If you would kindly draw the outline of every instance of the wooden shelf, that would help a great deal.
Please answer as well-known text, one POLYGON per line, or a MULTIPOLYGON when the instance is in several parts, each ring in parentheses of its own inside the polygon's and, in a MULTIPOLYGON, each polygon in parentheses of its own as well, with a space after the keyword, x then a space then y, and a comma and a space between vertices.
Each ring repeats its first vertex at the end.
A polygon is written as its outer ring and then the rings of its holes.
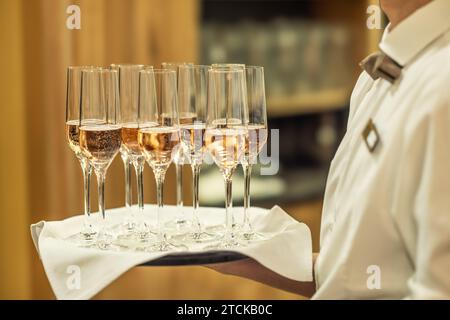
POLYGON ((276 117, 320 112, 340 109, 348 105, 350 94, 349 90, 340 88, 341 89, 331 89, 312 92, 307 92, 296 95, 283 97, 269 97, 267 104, 268 115, 272 117, 276 117))

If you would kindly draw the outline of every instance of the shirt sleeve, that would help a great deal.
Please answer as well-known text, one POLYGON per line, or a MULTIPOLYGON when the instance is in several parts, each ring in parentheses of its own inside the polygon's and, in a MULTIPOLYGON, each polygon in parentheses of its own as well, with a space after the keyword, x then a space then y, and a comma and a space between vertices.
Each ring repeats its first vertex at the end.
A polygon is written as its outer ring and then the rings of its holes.
POLYGON ((416 299, 435 299, 450 298, 450 99, 441 99, 438 106, 425 116, 421 132, 417 132, 420 136, 414 143, 423 145, 420 149, 424 154, 416 155, 416 159, 420 159, 419 164, 414 168, 418 169, 417 185, 409 187, 415 189, 415 196, 411 198, 413 211, 412 223, 415 231, 414 241, 412 257, 415 272, 408 282, 409 294, 407 298, 416 299))

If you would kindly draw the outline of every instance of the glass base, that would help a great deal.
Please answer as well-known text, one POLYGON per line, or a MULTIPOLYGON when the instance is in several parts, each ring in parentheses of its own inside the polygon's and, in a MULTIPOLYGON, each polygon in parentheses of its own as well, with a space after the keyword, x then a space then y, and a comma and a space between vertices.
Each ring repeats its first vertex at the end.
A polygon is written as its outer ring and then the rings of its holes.
POLYGON ((220 224, 218 225, 214 225, 206 227, 205 226, 205 231, 212 234, 219 234, 217 235, 222 236, 225 234, 226 228, 224 224, 220 224))
POLYGON ((135 229, 124 228, 122 225, 121 227, 117 229, 120 229, 116 231, 117 235, 117 239, 132 239, 136 237, 136 233, 135 229))
POLYGON ((96 240, 96 246, 97 248, 102 250, 117 251, 123 250, 123 248, 116 243, 116 239, 113 234, 109 229, 107 229, 99 232, 96 240))
POLYGON ((268 237, 265 235, 261 233, 253 231, 254 230, 249 230, 247 231, 243 231, 239 234, 239 238, 246 241, 253 242, 263 241, 268 240, 268 237))
POLYGON ((170 239, 178 243, 179 242, 187 242, 204 243, 211 242, 215 241, 219 239, 221 235, 217 234, 210 233, 205 231, 200 231, 196 232, 191 230, 189 233, 178 235, 172 235, 170 239))
POLYGON ((165 222, 165 227, 169 229, 182 229, 186 228, 190 226, 190 222, 186 219, 182 218, 180 218, 173 220, 166 223, 165 222))
POLYGON ((168 222, 164 224, 167 234, 173 237, 177 237, 185 235, 191 231, 191 223, 189 220, 183 219, 177 219, 168 222))
POLYGON ((127 218, 123 223, 121 226, 123 230, 128 231, 132 231, 136 228, 137 222, 134 218, 127 218))
POLYGON ((218 242, 209 246, 205 247, 206 250, 223 250, 230 249, 238 247, 243 247, 247 245, 239 239, 238 238, 235 233, 234 235, 226 235, 222 236, 218 242))
POLYGON ((154 241, 147 241, 143 242, 138 246, 135 247, 136 251, 153 252, 163 252, 170 251, 177 252, 188 251, 188 247, 186 245, 182 244, 175 243, 171 241, 167 240, 167 239, 164 235, 164 237, 165 238, 154 241))
MULTIPOLYGON (((209 226, 205 228, 206 231, 212 233, 218 233, 223 235, 225 232, 226 228, 225 224, 218 224, 220 225, 215 225, 209 226)), ((239 232, 241 229, 241 225, 236 223, 232 225, 233 232, 239 232)))
POLYGON ((155 240, 155 234, 156 234, 148 224, 143 221, 140 225, 136 225, 134 229, 131 230, 127 229, 122 229, 119 231, 114 243, 122 248, 133 249, 138 245, 139 246, 140 244, 155 240))
POLYGON ((68 237, 68 238, 64 239, 80 247, 95 247, 96 245, 97 236, 97 232, 92 230, 90 231, 85 230, 83 231, 68 237))
POLYGON ((149 224, 145 222, 142 222, 138 224, 136 223, 133 228, 129 228, 125 225, 121 225, 116 231, 118 238, 137 238, 135 237, 145 238, 145 237, 155 233, 154 231, 149 224))
POLYGON ((188 234, 188 239, 195 242, 200 243, 209 242, 217 240, 219 236, 214 234, 209 233, 204 231, 199 231, 201 232, 193 232, 188 234))
POLYGON ((242 225, 237 223, 233 223, 232 226, 232 228, 234 232, 238 232, 240 229, 241 231, 242 225))

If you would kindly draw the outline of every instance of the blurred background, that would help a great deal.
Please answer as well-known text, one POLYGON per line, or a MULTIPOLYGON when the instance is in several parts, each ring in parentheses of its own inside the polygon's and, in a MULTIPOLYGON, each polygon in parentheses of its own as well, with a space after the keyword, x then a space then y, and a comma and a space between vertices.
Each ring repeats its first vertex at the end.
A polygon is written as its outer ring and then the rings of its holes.
MULTIPOLYGON (((280 130, 280 169, 276 176, 259 176, 259 170, 254 170, 252 181, 252 205, 270 208, 277 203, 295 218, 308 224, 312 232, 314 249, 318 251, 318 242, 322 201, 328 167, 345 129, 347 112, 351 90, 360 72, 358 62, 376 49, 381 31, 366 28, 367 8, 374 0, 309 1, 243 0, 0 0, 0 120, 0 265, 0 298, 50 299, 54 297, 30 237, 29 225, 38 221, 62 219, 82 212, 82 178, 79 163, 66 143, 64 134, 66 75, 66 67, 70 65, 108 65, 112 63, 137 63, 159 66, 161 62, 192 62, 196 63, 231 62, 265 66, 269 128, 280 130), (81 10, 81 30, 66 29, 67 7, 73 4, 79 5, 81 10)), ((302 299, 297 296, 250 281, 220 274, 202 267, 139 267, 128 272, 99 294, 96 298, 216 299, 302 299)), ((200 200, 202 205, 223 206, 223 186, 217 168, 210 166, 202 170, 200 200)), ((124 206, 124 181, 122 160, 117 156, 108 172, 106 184, 106 203, 108 208, 124 206)), ((145 202, 155 203, 153 175, 147 167, 145 174, 145 202)), ((174 171, 171 167, 166 180, 165 199, 170 205, 175 202, 174 171)), ((242 203, 243 178, 239 170, 234 179, 235 205, 242 203)), ((184 201, 191 204, 190 181, 190 168, 185 168, 184 201)), ((91 202, 96 210, 96 187, 94 182, 91 202)))

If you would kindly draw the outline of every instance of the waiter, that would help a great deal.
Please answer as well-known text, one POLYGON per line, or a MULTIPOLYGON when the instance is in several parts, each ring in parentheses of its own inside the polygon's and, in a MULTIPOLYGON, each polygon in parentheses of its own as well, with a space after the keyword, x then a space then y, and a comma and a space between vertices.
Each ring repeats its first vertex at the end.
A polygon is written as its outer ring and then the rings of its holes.
POLYGON ((380 0, 381 7, 390 20, 379 45, 380 51, 366 58, 361 64, 364 70, 360 76, 352 93, 347 131, 331 164, 325 195, 321 228, 321 250, 314 255, 313 267, 315 276, 313 282, 297 282, 278 275, 250 259, 211 266, 218 271, 248 278, 285 290, 319 299, 369 299, 376 298, 399 299, 404 298, 423 299, 450 298, 450 0, 380 0))

